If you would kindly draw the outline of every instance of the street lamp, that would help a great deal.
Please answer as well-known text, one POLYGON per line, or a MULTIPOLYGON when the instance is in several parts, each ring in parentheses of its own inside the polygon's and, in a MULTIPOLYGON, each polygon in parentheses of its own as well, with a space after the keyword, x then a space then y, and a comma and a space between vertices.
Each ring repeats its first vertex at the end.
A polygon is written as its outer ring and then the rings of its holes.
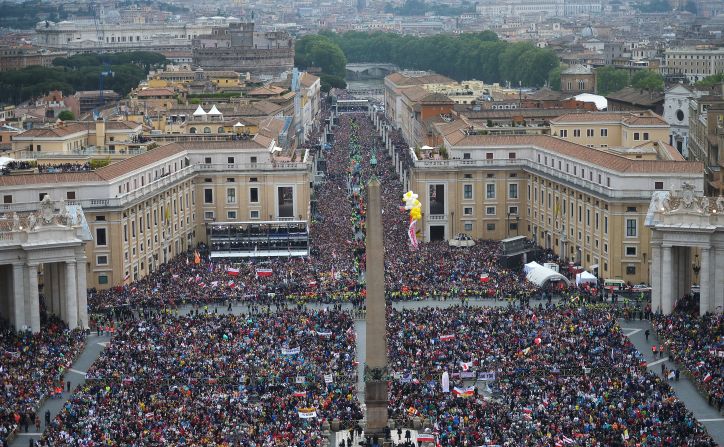
POLYGON ((516 216, 516 236, 519 236, 519 226, 520 216, 516 216))

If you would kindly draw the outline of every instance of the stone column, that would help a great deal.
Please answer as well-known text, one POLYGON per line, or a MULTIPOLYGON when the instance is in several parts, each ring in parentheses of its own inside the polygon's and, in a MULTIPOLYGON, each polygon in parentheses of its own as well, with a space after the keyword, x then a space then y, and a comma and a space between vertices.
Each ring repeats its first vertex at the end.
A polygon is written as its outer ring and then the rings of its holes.
POLYGON ((26 271, 28 287, 25 296, 25 319, 26 323, 34 334, 40 332, 40 317, 39 304, 38 281, 38 263, 29 263, 26 268, 26 271))
POLYGON ((662 255, 661 242, 651 242, 651 276, 652 298, 652 312, 656 312, 661 309, 662 301, 662 288, 661 273, 662 255))
POLYGON ((88 328, 87 294, 86 263, 87 259, 84 255, 77 259, 76 268, 77 282, 76 286, 77 290, 77 320, 79 325, 84 329, 88 328))
POLYGON ((20 330, 27 324, 25 318, 25 300, 24 291, 26 290, 25 283, 25 273, 23 264, 13 264, 13 281, 12 324, 17 332, 20 330))
POLYGON ((66 321, 70 330, 77 328, 77 317, 78 313, 77 302, 76 271, 76 261, 66 261, 65 266, 66 279, 65 284, 66 288, 65 292, 65 313, 66 321))
POLYGON ((711 290, 710 283, 710 270, 711 256, 710 249, 707 247, 701 249, 700 262, 701 262, 700 279, 700 315, 704 314, 711 309, 711 301, 710 294, 711 290))
POLYGON ((58 288, 57 289, 58 306, 58 310, 56 314, 61 320, 65 321, 67 320, 66 315, 66 267, 65 263, 56 263, 57 281, 58 288))
POLYGON ((57 289, 55 285, 57 274, 55 263, 44 264, 44 293, 48 314, 55 314, 56 312, 55 297, 57 293, 57 289))
POLYGON ((661 310, 663 314, 670 314, 673 308, 673 286, 674 272, 672 262, 672 246, 663 246, 662 249, 663 254, 661 268, 661 310))
POLYGON ((712 302, 712 311, 715 312, 720 313, 724 311, 724 247, 718 247, 714 250, 715 260, 713 272, 714 280, 714 286, 713 288, 714 292, 712 302))
POLYGON ((381 434, 388 423, 387 357, 386 328, 386 316, 383 232, 381 216, 381 206, 380 183, 377 178, 373 178, 368 185, 367 233, 366 238, 366 303, 367 307, 366 322, 366 329, 365 399, 367 415, 365 432, 371 434, 381 434))

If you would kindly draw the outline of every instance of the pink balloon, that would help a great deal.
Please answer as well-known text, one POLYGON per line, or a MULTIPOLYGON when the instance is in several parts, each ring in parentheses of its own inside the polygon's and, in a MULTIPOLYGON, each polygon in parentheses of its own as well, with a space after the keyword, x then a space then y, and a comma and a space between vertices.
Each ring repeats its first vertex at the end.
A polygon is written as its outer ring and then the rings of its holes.
POLYGON ((541 338, 536 338, 535 337, 534 342, 536 345, 540 345, 542 341, 541 338))

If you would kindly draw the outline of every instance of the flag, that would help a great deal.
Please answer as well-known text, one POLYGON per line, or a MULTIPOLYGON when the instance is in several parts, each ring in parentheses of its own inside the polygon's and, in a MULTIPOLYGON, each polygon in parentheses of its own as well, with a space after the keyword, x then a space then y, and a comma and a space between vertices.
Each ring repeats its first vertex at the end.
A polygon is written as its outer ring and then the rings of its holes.
POLYGON ((124 281, 126 281, 130 278, 130 274, 128 273, 126 273, 124 277, 124 281))
POLYGON ((228 269, 227 267, 227 273, 231 276, 239 276, 240 272, 239 269, 229 267, 228 269))
POLYGON ((431 434, 422 434, 418 433, 417 436, 417 441, 418 443, 423 442, 435 442, 435 436, 431 434))
POLYGON ((234 280, 229 280, 227 284, 228 287, 230 288, 234 288, 236 284, 235 284, 234 280))
POLYGON ((203 282, 200 282, 197 284, 199 288, 205 288, 206 286, 207 285, 203 282))
POLYGON ((480 281, 483 283, 488 283, 490 280, 489 274, 488 273, 484 273, 480 275, 480 281))
POLYGON ((297 391, 293 393, 294 398, 295 397, 299 397, 301 398, 306 397, 307 393, 303 391, 297 391))
POLYGON ((460 364, 463 371, 469 371, 473 364, 472 360, 471 362, 461 362, 460 364))
POLYGON ((418 243, 416 233, 416 220, 411 218, 410 223, 408 229, 408 235, 413 249, 417 249, 418 245, 418 243))
POLYGON ((706 383, 710 382, 713 378, 711 374, 712 373, 707 373, 705 377, 703 378, 703 382, 706 383))
POLYGON ((194 264, 199 265, 201 261, 199 252, 198 251, 194 251, 194 264))
POLYGON ((218 281, 215 281, 211 282, 211 287, 213 288, 217 288, 219 284, 219 282, 218 281))
POLYGON ((573 444, 575 441, 573 439, 569 438, 564 435, 563 434, 562 439, 563 443, 568 444, 573 444))
POLYGON ((273 272, 273 270, 272 269, 264 268, 257 268, 256 271, 256 276, 259 277, 271 277, 273 272))
POLYGON ((214 271, 214 267, 212 262, 211 261, 208 265, 208 270, 209 272, 213 272, 214 271))
POLYGON ((463 397, 473 397, 475 388, 472 386, 470 387, 454 387, 453 392, 456 396, 463 397))
POLYGON ((411 406, 411 407, 408 408, 408 414, 411 415, 415 415, 419 414, 419 411, 415 408, 411 406))
POLYGON ((449 335, 444 335, 440 336, 440 341, 450 341, 456 338, 454 334, 447 334, 449 335))

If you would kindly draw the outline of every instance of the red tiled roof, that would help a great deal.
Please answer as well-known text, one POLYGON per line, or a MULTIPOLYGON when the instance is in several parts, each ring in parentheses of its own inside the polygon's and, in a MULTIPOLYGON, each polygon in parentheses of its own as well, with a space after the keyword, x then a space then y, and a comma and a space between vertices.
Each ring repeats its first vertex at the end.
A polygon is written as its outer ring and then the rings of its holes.
POLYGON ((591 148, 550 136, 540 135, 510 136, 476 135, 466 135, 460 130, 445 137, 451 147, 477 147, 482 148, 526 146, 539 147, 590 164, 624 173, 704 173, 704 167, 701 162, 657 160, 645 160, 631 159, 618 155, 591 148))

